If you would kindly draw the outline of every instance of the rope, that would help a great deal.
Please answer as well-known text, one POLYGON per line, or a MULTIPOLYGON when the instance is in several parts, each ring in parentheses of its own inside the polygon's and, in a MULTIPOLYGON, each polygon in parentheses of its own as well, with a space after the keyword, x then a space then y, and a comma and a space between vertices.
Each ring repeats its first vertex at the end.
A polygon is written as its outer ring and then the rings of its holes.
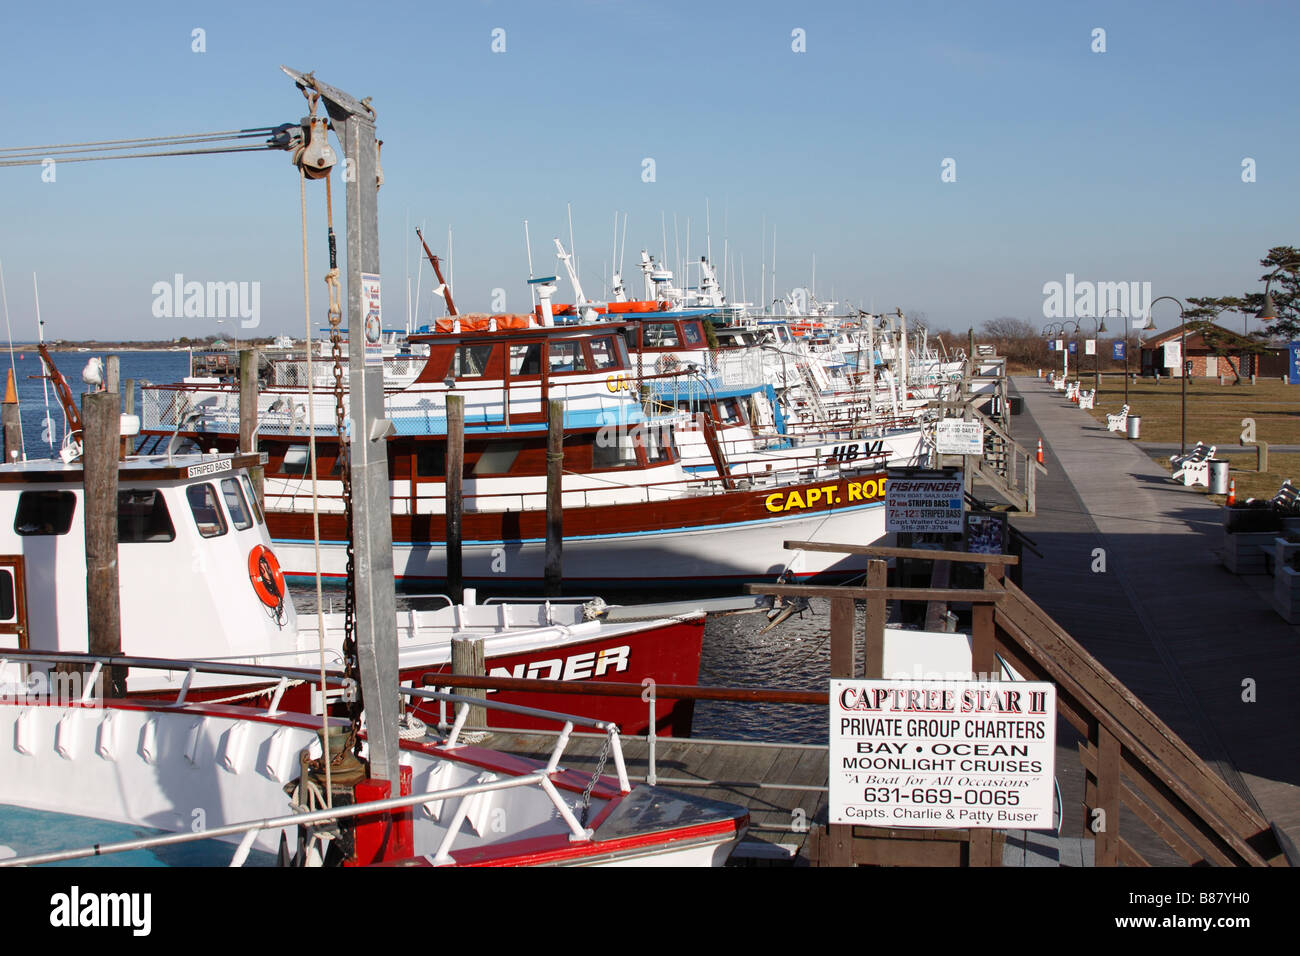
MULTIPOLYGON (((210 699, 206 699, 201 703, 206 704, 221 704, 267 696, 273 693, 278 688, 275 686, 270 686, 262 689, 222 698, 210 699)), ((285 689, 305 683, 304 681, 298 680, 288 682, 285 689)))
MULTIPOLYGON (((207 149, 161 151, 157 152, 127 153, 110 156, 94 156, 63 158, 58 158, 58 163, 75 163, 130 158, 172 157, 178 156, 199 155, 260 151, 275 147, 261 146, 242 146, 207 149)), ((47 157, 25 159, 0 159, 0 167, 43 165, 47 157)))
POLYGON ((0 155, 39 152, 89 147, 126 148, 132 145, 179 143, 185 141, 204 141, 222 138, 248 138, 273 132, 277 127, 254 127, 254 128, 157 137, 121 139, 64 144, 50 144, 34 146, 0 148, 0 155))
POLYGON ((325 638, 320 548, 319 509, 317 475, 314 388, 314 376, 312 372, 312 350, 307 226, 306 221, 305 173, 300 165, 300 194, 305 313, 308 380, 309 455, 311 466, 312 514, 315 563, 315 583, 318 626, 318 648, 319 652, 322 717, 322 763, 325 769, 327 804, 332 807, 332 788, 331 761, 329 757, 329 730, 326 691, 325 638))

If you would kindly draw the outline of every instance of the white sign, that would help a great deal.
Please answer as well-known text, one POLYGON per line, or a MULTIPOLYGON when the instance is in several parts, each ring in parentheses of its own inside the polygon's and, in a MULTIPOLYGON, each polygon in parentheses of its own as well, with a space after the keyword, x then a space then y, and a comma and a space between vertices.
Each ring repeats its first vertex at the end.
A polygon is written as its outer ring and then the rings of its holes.
POLYGON ((192 478, 224 472, 232 470, 232 458, 224 458, 191 466, 186 471, 187 477, 192 478))
POLYGON ((1085 342, 1085 355, 1094 355, 1096 352, 1096 341, 1093 339, 1087 339, 1085 342))
POLYGON ((380 275, 362 273, 362 282, 363 337, 365 350, 365 365, 382 365, 382 334, 380 282, 380 275))
POLYGON ((942 419, 936 425, 936 449, 938 454, 971 455, 982 456, 984 452, 983 445, 983 425, 979 422, 969 422, 959 419, 942 419))
POLYGON ((940 476, 926 477, 889 476, 886 489, 887 532, 951 533, 963 531, 963 515, 964 484, 962 475, 960 471, 951 477, 940 476))
POLYGON ((1164 368, 1180 368, 1181 348, 1181 342, 1176 341, 1163 344, 1163 348, 1164 368))
POLYGON ((1046 829, 1054 828, 1055 685, 1045 682, 831 680, 830 709, 829 821, 834 824, 940 828, 1046 829))

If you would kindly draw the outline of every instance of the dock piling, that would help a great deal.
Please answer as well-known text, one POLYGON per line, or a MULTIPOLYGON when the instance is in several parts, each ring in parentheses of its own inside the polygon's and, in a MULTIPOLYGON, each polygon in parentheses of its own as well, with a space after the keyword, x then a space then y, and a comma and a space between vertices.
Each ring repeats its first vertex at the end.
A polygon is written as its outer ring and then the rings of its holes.
POLYGON ((462 533, 465 401, 462 395, 447 395, 447 430, 448 440, 446 460, 446 537, 447 586, 450 598, 456 603, 463 602, 463 554, 462 533))
POLYGON ((547 445, 546 542, 544 581, 544 592, 547 597, 560 596, 562 589, 562 524, 563 421, 564 415, 563 401, 550 400, 548 404, 548 441, 547 445))
MULTIPOLYGON (((118 655, 122 654, 118 562, 118 477, 120 430, 120 397, 115 390, 84 394, 82 402, 85 511, 86 589, 87 597, 88 653, 98 655, 118 655)), ((105 696, 122 697, 126 691, 125 668, 108 668, 106 672, 105 696)))

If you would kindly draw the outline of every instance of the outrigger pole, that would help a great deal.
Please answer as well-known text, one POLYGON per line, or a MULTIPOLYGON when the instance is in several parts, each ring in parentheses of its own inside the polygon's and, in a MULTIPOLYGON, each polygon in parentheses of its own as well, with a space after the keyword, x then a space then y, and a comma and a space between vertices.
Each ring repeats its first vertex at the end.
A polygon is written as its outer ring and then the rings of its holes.
POLYGON ((282 67, 301 89, 319 92, 342 146, 347 166, 354 174, 346 178, 347 325, 349 332, 350 467, 353 493, 353 533, 356 610, 355 636, 365 709, 371 778, 390 780, 393 795, 400 793, 399 746, 400 701, 391 519, 386 439, 393 431, 393 423, 384 417, 382 353, 378 351, 380 337, 377 196, 380 174, 373 112, 368 103, 315 80, 313 76, 282 67))

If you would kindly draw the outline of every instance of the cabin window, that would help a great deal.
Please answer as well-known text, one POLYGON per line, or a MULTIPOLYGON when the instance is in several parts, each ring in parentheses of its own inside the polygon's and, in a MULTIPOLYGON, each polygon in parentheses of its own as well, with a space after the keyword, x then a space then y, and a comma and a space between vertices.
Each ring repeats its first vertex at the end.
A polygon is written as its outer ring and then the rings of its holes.
POLYGON ((590 340, 590 345, 595 369, 618 367, 619 363, 618 353, 615 347, 613 338, 603 337, 590 340))
POLYGON ((696 322, 683 323, 683 334, 686 344, 696 346, 702 345, 703 340, 703 335, 700 324, 696 322))
POLYGON ((264 523, 264 519, 257 496, 247 475, 242 475, 241 478, 251 509, 256 520, 259 525, 264 523))
POLYGON ((718 401, 717 406, 719 417, 719 422, 726 425, 744 423, 745 419, 738 400, 734 398, 727 398, 718 401))
POLYGON ((452 373, 456 378, 467 377, 482 377, 486 372, 493 346, 488 344, 485 345, 462 345, 457 349, 452 367, 452 373))
POLYGON ((76 502, 75 494, 70 491, 24 491, 20 495, 14 522, 14 531, 21 536, 64 535, 70 530, 76 502))
POLYGON ((675 348, 680 346, 675 324, 670 322, 662 323, 646 323, 644 327, 645 331, 645 340, 647 347, 656 348, 675 348))
POLYGON ((654 464, 672 460, 673 434, 671 425, 665 425, 647 428, 645 448, 648 462, 654 464))
POLYGON ((203 537, 208 538, 224 535, 228 530, 216 494, 211 484, 205 484, 187 486, 186 493, 198 531, 203 537))
POLYGON ((285 452, 281 468, 281 472, 286 475, 302 475, 309 472, 307 446, 290 446, 285 452))
POLYGON ((16 616, 14 581, 12 572, 8 569, 2 569, 0 573, 0 620, 8 622, 13 620, 16 616))
POLYGON ((161 492, 155 489, 118 491, 118 543, 168 542, 175 539, 174 527, 161 492))
POLYGON ((597 434, 593 450, 593 468, 597 470, 634 467, 638 465, 634 433, 642 430, 644 426, 632 429, 620 428, 601 429, 597 434))
POLYGON ((221 481, 221 490, 232 522, 237 530, 245 530, 252 527, 253 522, 249 516, 247 506, 237 480, 233 478, 226 478, 221 481))
POLYGON ((536 376, 541 374, 541 343, 530 343, 528 344, 518 344, 510 346, 510 375, 515 376, 536 376))
POLYGON ((472 473, 476 476, 487 475, 499 475, 508 473, 523 446, 523 442, 494 442, 483 451, 476 462, 472 473))
MULTIPOLYGON (((280 474, 295 476, 310 476, 311 472, 307 445, 294 445, 286 449, 280 470, 280 474)), ((341 475, 342 469, 342 461, 341 457, 336 456, 328 470, 322 465, 330 460, 319 454, 317 454, 317 473, 318 477, 326 475, 337 477, 341 475)))
POLYGON ((550 342, 549 349, 549 369, 551 373, 587 371, 580 341, 576 340, 550 342))
POLYGON ((420 477, 445 477, 446 459, 446 448, 444 444, 433 447, 420 447, 416 453, 416 474, 420 477))

